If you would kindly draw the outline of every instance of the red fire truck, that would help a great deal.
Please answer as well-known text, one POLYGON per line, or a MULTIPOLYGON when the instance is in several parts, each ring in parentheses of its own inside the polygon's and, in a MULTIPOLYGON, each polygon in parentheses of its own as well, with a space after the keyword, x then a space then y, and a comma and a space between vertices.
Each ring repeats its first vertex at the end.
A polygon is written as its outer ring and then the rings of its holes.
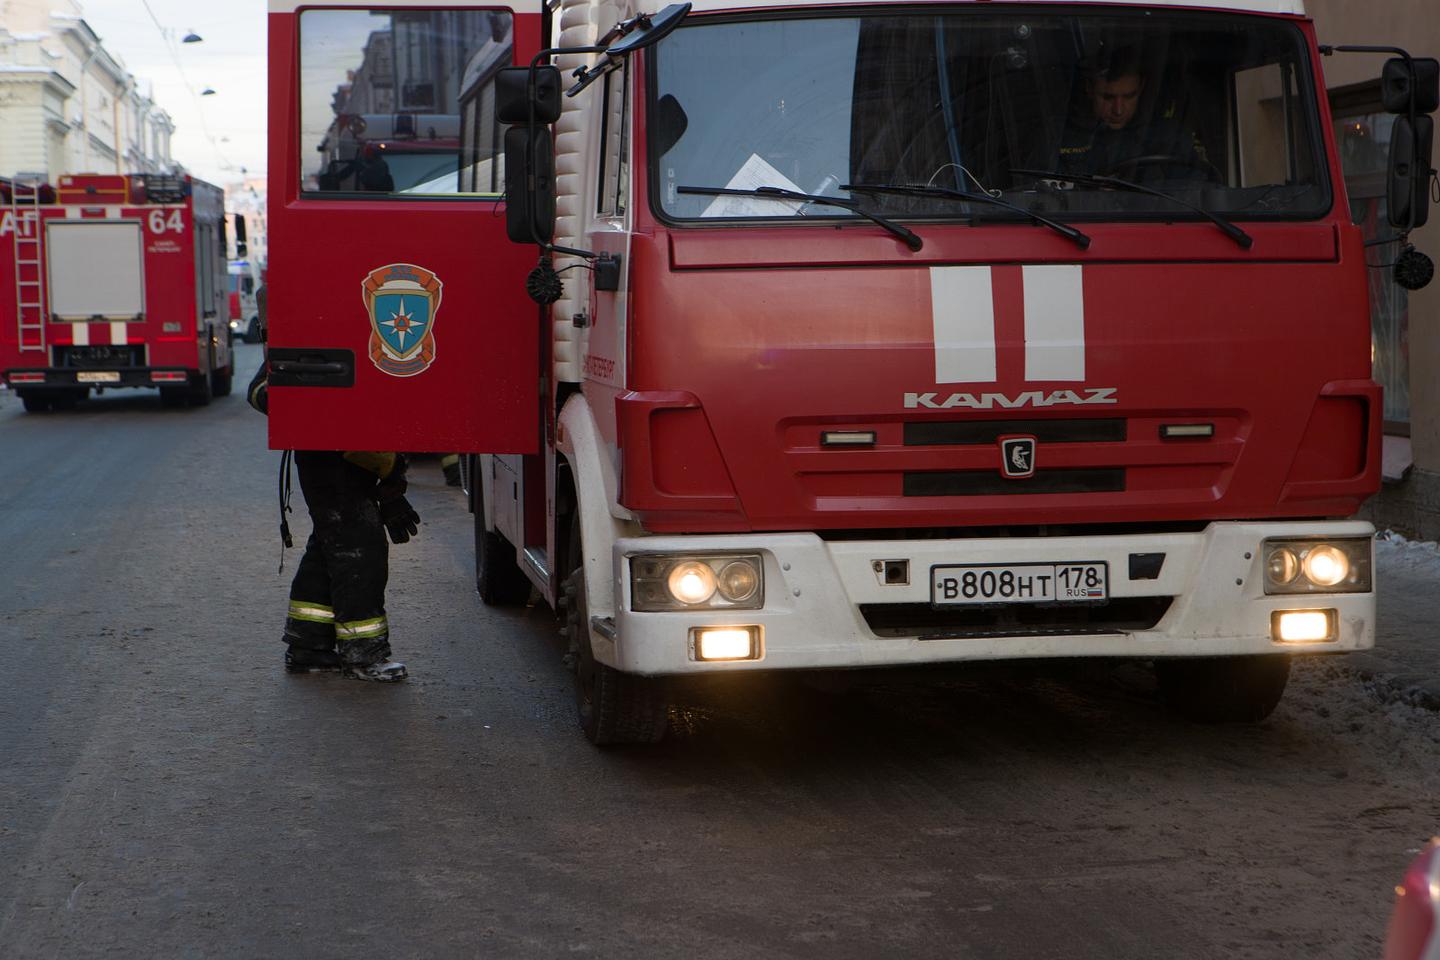
MULTIPOLYGON (((468 451, 479 593, 487 603, 524 603, 533 591, 566 617, 582 729, 595 743, 656 740, 683 684, 717 675, 1068 658, 1151 660, 1165 699, 1184 715, 1206 721, 1262 719, 1282 697, 1293 655, 1367 649, 1376 636, 1371 524, 1349 519, 1380 481, 1381 392, 1371 377, 1366 257, 1345 197, 1314 28, 1299 0, 863 3, 701 1, 688 10, 577 0, 499 10, 380 8, 271 3, 271 446, 468 451), (328 167, 337 118, 409 111, 456 115, 459 145, 445 170, 387 184, 379 145, 328 167)), ((1425 220, 1435 62, 1399 57, 1385 69, 1385 101, 1396 117, 1389 211, 1399 234, 1425 220)), ((1407 251, 1405 277, 1423 273, 1423 257, 1407 251)))
POLYGON ((187 176, 133 175, 78 175, 61 177, 53 186, 34 176, 21 175, 0 185, 4 219, 0 221, 0 250, 10 261, 0 265, 0 377, 32 412, 72 406, 91 391, 112 387, 157 387, 166 405, 204 404, 231 391, 233 363, 226 305, 225 223, 220 189, 187 176))

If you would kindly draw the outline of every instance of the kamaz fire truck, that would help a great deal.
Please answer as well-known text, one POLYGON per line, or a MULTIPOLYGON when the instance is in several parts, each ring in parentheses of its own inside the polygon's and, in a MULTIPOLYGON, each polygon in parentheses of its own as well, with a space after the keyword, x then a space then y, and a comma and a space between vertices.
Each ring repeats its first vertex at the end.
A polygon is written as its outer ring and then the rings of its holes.
MULTIPOLYGON (((686 682, 769 671, 827 671, 980 661, 1127 658, 1153 662, 1163 697, 1184 715, 1207 721, 1263 719, 1282 697, 1293 655, 1367 649, 1376 637, 1371 524, 1349 519, 1380 482, 1381 403, 1371 372, 1367 269, 1360 231, 1351 222, 1322 79, 1322 51, 1300 0, 850 3, 704 1, 675 8, 575 0, 532 6, 430 9, 280 0, 271 3, 271 445, 277 448, 468 450, 478 590, 487 604, 525 603, 534 591, 566 619, 582 729, 596 743, 657 740, 686 682), (353 122, 343 169, 330 168, 336 118, 409 112, 415 121, 455 115, 459 143, 445 169, 400 177, 353 122)), ((1383 74, 1384 105, 1395 114, 1388 210, 1399 237, 1426 218, 1436 65, 1398 52, 1383 74)))
POLYGON ((32 412, 72 406, 95 388, 156 386, 165 405, 201 404, 230 392, 234 368, 228 322, 223 197, 220 189, 187 176, 133 175, 77 175, 60 177, 53 186, 37 176, 23 174, 0 184, 0 255, 10 259, 0 263, 0 377, 32 412))

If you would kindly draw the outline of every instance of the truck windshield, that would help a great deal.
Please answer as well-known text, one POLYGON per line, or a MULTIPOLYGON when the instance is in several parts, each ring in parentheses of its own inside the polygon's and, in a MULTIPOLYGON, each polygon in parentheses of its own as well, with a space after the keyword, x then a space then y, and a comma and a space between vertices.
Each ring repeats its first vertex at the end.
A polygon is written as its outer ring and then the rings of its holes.
POLYGON ((1203 211, 1233 219, 1316 218, 1331 208, 1313 83, 1303 34, 1289 21, 1234 14, 1095 11, 1065 14, 989 6, 935 12, 701 22, 681 27, 656 49, 648 125, 652 179, 658 211, 672 220, 855 216, 842 208, 772 199, 684 192, 679 187, 777 188, 830 196, 863 198, 867 209, 892 217, 980 221, 1025 219, 1018 210, 960 202, 936 190, 859 191, 862 186, 925 185, 972 193, 981 190, 1025 209, 1065 220, 1198 219, 1203 211), (1149 191, 1115 189, 1095 177, 1146 185, 1149 191))

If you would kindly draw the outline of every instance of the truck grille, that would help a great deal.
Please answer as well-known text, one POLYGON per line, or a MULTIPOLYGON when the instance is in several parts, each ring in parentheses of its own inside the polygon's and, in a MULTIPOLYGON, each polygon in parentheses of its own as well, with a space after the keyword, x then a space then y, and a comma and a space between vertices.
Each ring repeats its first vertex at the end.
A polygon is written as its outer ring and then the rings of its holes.
POLYGON ((981 638, 1020 636, 1086 635, 1120 633, 1153 628, 1170 608, 1173 597, 1118 597, 1096 603, 1071 603, 1044 605, 996 605, 956 608, 936 608, 924 603, 884 604, 861 604, 860 611, 871 631, 878 637, 930 639, 981 638))
POLYGON ((1079 443, 1124 442, 1127 438, 1127 421, 1121 417, 1112 419, 951 421, 947 422, 921 421, 904 423, 903 442, 907 446, 952 445, 994 445, 1002 435, 1027 435, 1035 437, 1038 443, 1079 443))
POLYGON ((907 497, 952 496, 997 496, 1015 494, 1055 494, 1117 492, 1125 490, 1125 470, 1120 468, 1094 468, 1090 469, 1063 469, 1038 471, 1031 477, 1019 480, 1008 479, 994 471, 960 471, 906 472, 903 477, 903 495, 907 497))

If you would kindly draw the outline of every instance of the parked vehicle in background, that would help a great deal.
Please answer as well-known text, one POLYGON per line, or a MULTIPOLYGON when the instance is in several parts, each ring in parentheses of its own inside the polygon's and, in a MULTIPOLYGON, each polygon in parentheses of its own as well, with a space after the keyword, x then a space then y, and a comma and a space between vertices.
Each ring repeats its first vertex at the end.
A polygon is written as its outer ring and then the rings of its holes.
POLYGON ((256 293, 261 282, 259 268, 248 259, 230 260, 228 265, 229 303, 229 326, 235 336, 248 343, 259 343, 261 338, 256 293))
POLYGON ((53 188, 37 177, 23 175, 0 183, 3 217, 0 232, 0 280, 0 378, 19 395, 27 412, 69 407, 93 391, 113 387, 157 387, 166 405, 201 404, 230 392, 234 370, 226 298, 225 224, 220 189, 187 176, 87 174, 61 177, 53 188))

